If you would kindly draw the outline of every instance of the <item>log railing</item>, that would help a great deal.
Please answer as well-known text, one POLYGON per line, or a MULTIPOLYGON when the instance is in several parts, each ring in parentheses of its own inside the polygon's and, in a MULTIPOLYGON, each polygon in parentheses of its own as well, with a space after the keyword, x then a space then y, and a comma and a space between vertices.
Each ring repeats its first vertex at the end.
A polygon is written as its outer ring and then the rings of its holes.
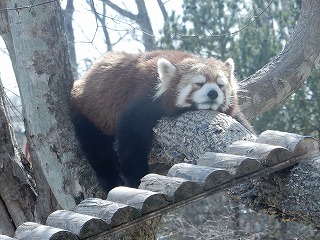
POLYGON ((256 142, 239 141, 230 145, 226 153, 207 153, 197 160, 197 166, 186 163, 175 164, 168 172, 167 176, 152 174, 146 175, 141 181, 139 189, 124 187, 118 187, 111 190, 106 200, 94 198, 86 199, 79 204, 73 211, 58 210, 49 215, 45 225, 31 222, 26 222, 18 227, 13 238, 0 235, 0 239, 34 239, 109 239, 108 236, 123 232, 127 229, 133 229, 137 226, 161 218, 161 215, 177 208, 199 200, 244 182, 290 167, 311 156, 319 156, 319 148, 318 143, 315 139, 295 134, 273 131, 266 131, 256 138, 256 142))

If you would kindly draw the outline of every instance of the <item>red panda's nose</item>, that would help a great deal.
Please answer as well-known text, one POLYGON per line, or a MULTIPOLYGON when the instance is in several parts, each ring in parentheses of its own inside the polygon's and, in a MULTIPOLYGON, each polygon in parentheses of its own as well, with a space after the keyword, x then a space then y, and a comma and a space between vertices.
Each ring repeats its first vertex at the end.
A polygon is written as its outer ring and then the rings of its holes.
POLYGON ((207 93, 207 96, 212 100, 216 99, 218 96, 218 92, 216 90, 212 89, 207 93))

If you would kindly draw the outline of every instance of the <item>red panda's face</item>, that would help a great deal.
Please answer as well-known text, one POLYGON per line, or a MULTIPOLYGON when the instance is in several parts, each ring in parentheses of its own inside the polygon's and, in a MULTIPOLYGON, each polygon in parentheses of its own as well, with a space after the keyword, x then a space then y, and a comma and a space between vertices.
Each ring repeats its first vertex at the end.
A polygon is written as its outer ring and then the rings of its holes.
POLYGON ((186 59, 175 66, 165 59, 160 59, 158 62, 158 70, 161 81, 159 85, 159 90, 156 97, 161 95, 170 88, 176 87, 176 106, 182 108, 189 108, 215 110, 226 112, 231 105, 236 93, 237 87, 234 77, 233 68, 234 70, 233 60, 229 59, 224 63, 214 59, 201 60, 201 62, 196 59, 186 59), (179 81, 175 84, 172 82, 179 81))

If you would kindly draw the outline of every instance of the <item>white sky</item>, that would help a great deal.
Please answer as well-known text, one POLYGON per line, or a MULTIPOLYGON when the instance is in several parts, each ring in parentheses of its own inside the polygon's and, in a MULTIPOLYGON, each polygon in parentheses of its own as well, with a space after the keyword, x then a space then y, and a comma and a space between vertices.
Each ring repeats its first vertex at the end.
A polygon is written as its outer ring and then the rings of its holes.
MULTIPOLYGON (((98 31, 95 36, 96 28, 96 22, 94 16, 90 11, 90 9, 85 0, 74 0, 75 9, 73 27, 74 27, 76 47, 77 60, 81 68, 82 59, 88 58, 91 59, 95 59, 102 55, 106 50, 106 45, 101 31, 98 31)), ((18 93, 17 87, 14 74, 9 56, 6 53, 5 44, 0 37, 0 76, 5 88, 18 93)), ((156 37, 163 25, 163 19, 156 0, 145 0, 154 32, 156 37)), ((126 39, 115 46, 113 50, 119 50, 129 52, 143 51, 143 45, 126 37, 126 39)), ((165 5, 169 15, 173 9, 178 12, 181 12, 182 0, 168 0, 165 5)), ((134 0, 127 0, 123 1, 115 0, 112 2, 116 3, 120 2, 120 6, 136 13, 135 3, 134 0)), ((110 28, 119 30, 120 29, 128 29, 131 27, 123 23, 110 21, 110 28)), ((109 9, 108 9, 107 15, 116 19, 120 19, 122 21, 130 23, 130 21, 121 17, 115 12, 109 9)), ((117 41, 119 32, 110 30, 108 31, 113 41, 117 41)), ((97 10, 99 13, 99 1, 95 0, 97 10)), ((66 0, 61 0, 62 7, 66 4, 66 0)), ((10 95, 10 92, 6 92, 10 95)))

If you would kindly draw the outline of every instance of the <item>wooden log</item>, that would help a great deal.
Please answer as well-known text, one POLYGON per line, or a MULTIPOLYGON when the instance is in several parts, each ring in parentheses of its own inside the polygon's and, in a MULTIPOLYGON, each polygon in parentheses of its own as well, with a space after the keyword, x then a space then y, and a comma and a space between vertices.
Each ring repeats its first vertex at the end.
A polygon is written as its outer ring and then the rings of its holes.
POLYGON ((296 134, 290 133, 271 130, 267 130, 259 135, 256 140, 256 142, 261 143, 262 143, 281 146, 286 148, 293 152, 294 156, 296 157, 308 154, 318 154, 319 152, 319 145, 316 139, 313 138, 308 136, 304 136, 296 134))
POLYGON ((255 141, 256 136, 231 117, 225 114, 210 110, 202 110, 198 111, 189 111, 176 118, 162 118, 154 129, 154 139, 149 156, 149 166, 150 172, 159 174, 166 175, 169 169, 175 164, 183 162, 185 158, 192 159, 196 159, 203 155, 206 152, 225 152, 226 148, 232 143, 239 140, 255 141))
POLYGON ((168 176, 175 177, 183 178, 192 181, 196 182, 201 185, 204 190, 207 190, 226 182, 230 181, 233 177, 230 173, 224 170, 217 168, 213 168, 184 163, 180 163, 173 166, 172 166, 168 172, 168 176))
POLYGON ((194 182, 185 179, 173 177, 169 177, 161 175, 155 174, 149 174, 141 179, 141 183, 139 187, 141 189, 147 190, 155 192, 160 192, 168 195, 173 202, 177 202, 191 197, 201 193, 201 186, 194 182))
POLYGON ((238 155, 242 155, 253 158, 257 159, 265 166, 273 166, 285 161, 292 159, 292 161, 294 157, 292 152, 285 148, 280 146, 275 146, 267 144, 249 142, 247 141, 237 141, 229 146, 226 153, 238 155))
POLYGON ((77 240, 78 238, 76 235, 66 230, 53 227, 49 226, 47 226, 32 222, 27 222, 22 224, 16 229, 14 237, 18 239, 25 240, 77 240))
POLYGON ((16 238, 12 238, 8 236, 4 235, 0 235, 0 240, 16 240, 16 238))
POLYGON ((112 227, 125 223, 134 219, 139 216, 139 211, 131 206, 125 205, 126 204, 117 203, 97 198, 89 198, 84 200, 76 207, 74 211, 78 213, 85 214, 97 217, 102 219, 108 223, 112 227))
POLYGON ((117 187, 108 192, 107 200, 128 205, 133 207, 137 209, 141 214, 145 214, 156 210, 164 207, 170 204, 170 197, 162 193, 157 193, 146 190, 130 188, 128 187, 117 187))
POLYGON ((230 154, 208 152, 198 159, 197 160, 197 164, 203 166, 211 167, 216 168, 220 168, 225 170, 232 174, 235 178, 249 174, 255 172, 262 170, 265 167, 256 159, 248 157, 230 154))
POLYGON ((61 210, 57 210, 49 215, 46 222, 47 225, 58 228, 65 229, 77 235, 81 239, 91 236, 95 235, 111 227, 109 224, 101 219, 92 216, 76 213, 71 211, 61 210))

